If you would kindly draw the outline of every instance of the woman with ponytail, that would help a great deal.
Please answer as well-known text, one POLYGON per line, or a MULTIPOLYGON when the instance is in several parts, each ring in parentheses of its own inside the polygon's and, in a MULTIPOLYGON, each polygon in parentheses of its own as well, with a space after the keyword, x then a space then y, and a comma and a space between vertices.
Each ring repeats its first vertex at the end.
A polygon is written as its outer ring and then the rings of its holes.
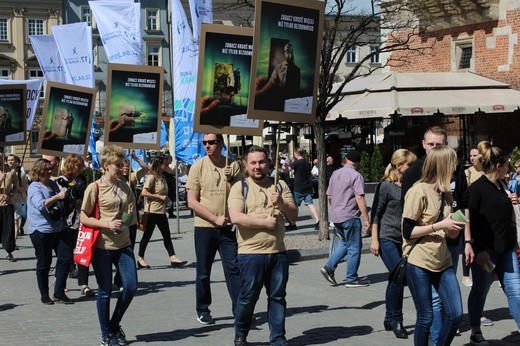
MULTIPOLYGON (((387 167, 379 187, 379 194, 377 200, 374 201, 373 209, 375 210, 372 223, 372 233, 371 252, 376 256, 380 256, 389 272, 393 270, 399 261, 402 255, 402 246, 401 223, 402 214, 401 193, 401 183, 403 174, 416 159, 416 156, 411 152, 405 149, 399 149, 392 154, 391 162, 387 167)), ((408 338, 408 334, 403 325, 403 315, 402 311, 403 303, 403 288, 396 285, 389 281, 386 290, 386 313, 384 321, 384 328, 389 331, 392 330, 397 338, 408 338)))
POLYGON ((493 271, 495 272, 507 297, 510 311, 517 325, 516 329, 520 331, 520 272, 515 250, 517 243, 516 225, 513 221, 513 205, 518 203, 517 194, 511 194, 507 189, 504 179, 509 170, 509 161, 507 156, 499 147, 493 147, 487 140, 479 143, 478 148, 480 155, 480 161, 484 175, 472 184, 469 189, 469 202, 471 239, 466 239, 473 247, 476 258, 472 265, 473 285, 468 300, 468 308, 471 330, 470 343, 477 345, 490 345, 483 336, 480 327, 480 319, 489 289, 493 279, 493 271))

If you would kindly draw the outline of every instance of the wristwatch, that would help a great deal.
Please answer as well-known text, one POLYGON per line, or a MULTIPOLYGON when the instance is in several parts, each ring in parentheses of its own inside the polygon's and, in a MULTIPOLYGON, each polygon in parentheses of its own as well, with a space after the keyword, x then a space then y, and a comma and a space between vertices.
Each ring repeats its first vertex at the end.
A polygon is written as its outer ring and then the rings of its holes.
POLYGON ((474 242, 474 240, 472 239, 470 240, 465 240, 464 243, 467 244, 473 244, 474 242))

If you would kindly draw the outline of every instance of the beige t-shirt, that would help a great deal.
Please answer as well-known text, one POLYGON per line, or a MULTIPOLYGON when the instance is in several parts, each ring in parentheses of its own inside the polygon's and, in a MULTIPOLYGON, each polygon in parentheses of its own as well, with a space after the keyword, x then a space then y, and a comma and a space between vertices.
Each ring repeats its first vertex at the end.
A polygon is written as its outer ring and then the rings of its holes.
POLYGON ((478 171, 472 166, 465 170, 465 174, 467 182, 467 185, 468 187, 481 177, 483 174, 483 172, 482 171, 478 171))
MULTIPOLYGON (((122 213, 126 212, 131 214, 135 213, 135 198, 128 185, 119 179, 115 184, 108 183, 102 178, 96 182, 89 184, 85 192, 81 209, 88 215, 92 215, 95 213, 94 208, 97 194, 96 187, 96 183, 99 184, 99 193, 98 197, 100 212, 100 220, 105 221, 111 221, 117 219, 121 219, 122 213)), ((101 233, 97 240, 96 247, 109 250, 116 250, 130 245, 130 240, 128 226, 122 225, 120 234, 115 234, 113 230, 105 228, 100 229, 101 233)))
POLYGON ((16 192, 19 188, 18 180, 14 169, 4 174, 5 176, 4 181, 0 182, 0 194, 6 194, 8 197, 6 201, 0 201, 0 206, 6 206, 15 203, 14 200, 16 192))
MULTIPOLYGON (((435 191, 430 184, 424 183, 417 183, 410 188, 406 194, 403 211, 403 218, 406 218, 417 221, 416 226, 430 225, 438 221, 442 197, 441 193, 435 191)), ((435 272, 439 272, 451 266, 452 266, 452 259, 445 240, 446 232, 441 229, 427 235, 414 247, 408 258, 408 262, 422 268, 435 272)), ((416 242, 418 238, 414 238, 409 240, 403 239, 403 254, 407 254, 411 246, 416 242)), ((444 217, 450 213, 451 208, 449 203, 444 203, 444 217)))
MULTIPOLYGON (((199 191, 199 202, 212 212, 216 216, 228 215, 226 207, 226 199, 229 193, 230 185, 224 172, 225 164, 224 157, 220 165, 214 165, 208 156, 206 156, 195 162, 190 169, 186 185, 186 189, 199 191)), ((231 177, 235 182, 241 180, 240 166, 235 162, 228 163, 232 169, 231 177)), ((214 225, 199 216, 195 213, 194 227, 214 227, 214 225)))
MULTIPOLYGON (((255 253, 260 254, 278 253, 286 250, 284 242, 285 230, 285 220, 283 215, 277 206, 274 208, 274 214, 277 220, 277 226, 275 230, 259 229, 249 229, 237 226, 237 230, 238 253, 243 254, 251 254, 255 253)), ((272 215, 273 207, 269 197, 276 187, 270 179, 266 179, 260 186, 255 181, 248 177, 248 189, 246 201, 247 209, 247 215, 265 218, 272 215)), ((242 190, 242 182, 237 182, 231 189, 228 200, 229 208, 240 208, 242 211, 244 207, 244 200, 242 190)), ((292 195, 290 189, 284 181, 279 181, 282 188, 282 196, 283 200, 292 200, 292 195)))
MULTIPOLYGON (((162 174, 156 175, 149 173, 143 185, 143 189, 147 189, 151 194, 158 194, 164 196, 168 196, 168 188, 166 180, 162 174)), ((144 211, 156 214, 164 214, 166 211, 166 207, 165 202, 155 199, 150 199, 146 198, 144 204, 144 211)))

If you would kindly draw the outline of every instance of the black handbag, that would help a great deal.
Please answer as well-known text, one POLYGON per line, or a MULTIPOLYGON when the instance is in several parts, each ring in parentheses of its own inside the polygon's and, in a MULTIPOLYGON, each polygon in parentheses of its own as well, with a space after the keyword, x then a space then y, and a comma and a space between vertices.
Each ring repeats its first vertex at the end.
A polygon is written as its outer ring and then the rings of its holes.
MULTIPOLYGON (((418 238, 416 242, 412 245, 407 254, 403 254, 402 258, 399 261, 394 269, 390 272, 388 280, 393 283, 397 286, 401 288, 407 286, 406 272, 408 257, 413 249, 425 236, 418 238)), ((441 205, 438 218, 435 222, 443 219, 444 195, 441 201, 441 205)))

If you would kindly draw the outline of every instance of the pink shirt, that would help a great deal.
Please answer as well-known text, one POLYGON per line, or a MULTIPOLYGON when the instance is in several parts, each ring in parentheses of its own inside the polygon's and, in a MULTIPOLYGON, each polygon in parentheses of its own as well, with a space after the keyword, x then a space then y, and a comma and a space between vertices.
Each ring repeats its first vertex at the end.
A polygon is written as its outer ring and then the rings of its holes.
POLYGON ((331 197, 331 221, 334 223, 341 223, 347 220, 353 219, 360 216, 360 211, 357 203, 355 197, 364 195, 364 179, 360 173, 351 165, 347 164, 347 165, 333 172, 327 191, 327 195, 331 197))

